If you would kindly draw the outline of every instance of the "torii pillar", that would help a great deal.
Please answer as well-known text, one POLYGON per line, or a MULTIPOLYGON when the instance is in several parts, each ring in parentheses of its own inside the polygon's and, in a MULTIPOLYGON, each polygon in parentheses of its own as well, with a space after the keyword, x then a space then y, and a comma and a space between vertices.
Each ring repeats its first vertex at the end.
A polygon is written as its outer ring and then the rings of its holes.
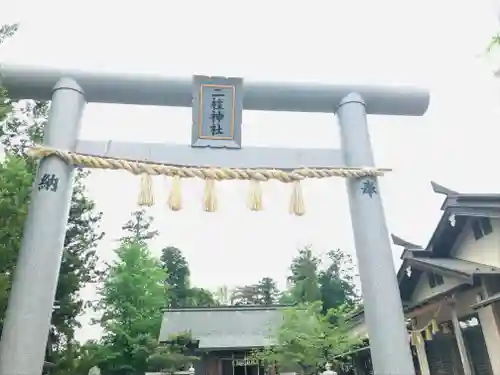
MULTIPOLYGON (((193 80, 157 76, 99 73, 8 65, 2 64, 0 68, 0 85, 6 86, 12 99, 53 100, 44 138, 45 146, 90 154, 176 164, 211 165, 246 168, 266 166, 279 169, 293 169, 305 166, 320 168, 343 167, 373 167, 374 163, 366 119, 366 114, 421 116, 426 112, 430 97, 425 90, 406 87, 344 86, 336 85, 244 82, 242 105, 244 109, 255 110, 337 113, 341 130, 342 150, 299 150, 253 147, 236 150, 220 149, 196 149, 189 146, 80 141, 78 135, 81 115, 86 101, 91 102, 191 107, 193 98, 193 80)), ((54 156, 41 160, 26 222, 0 345, 0 375, 32 375, 41 373, 54 300, 72 189, 72 168, 54 156)), ((348 179, 347 186, 359 269, 374 372, 379 375, 411 375, 415 374, 381 198, 377 178, 348 179)))

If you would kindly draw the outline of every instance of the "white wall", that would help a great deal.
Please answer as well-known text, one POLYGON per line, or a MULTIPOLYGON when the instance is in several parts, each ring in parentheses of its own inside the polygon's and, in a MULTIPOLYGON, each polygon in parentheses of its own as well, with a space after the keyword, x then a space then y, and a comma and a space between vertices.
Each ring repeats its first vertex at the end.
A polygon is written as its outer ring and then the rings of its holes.
POLYGON ((461 259, 484 264, 500 267, 500 219, 491 219, 491 223, 493 230, 491 233, 477 240, 474 237, 471 225, 472 218, 465 226, 454 247, 451 252, 451 256, 461 259))
POLYGON ((427 299, 435 295, 439 294, 457 286, 463 282, 458 279, 450 277, 443 277, 444 284, 440 285, 437 285, 433 288, 430 287, 428 276, 426 273, 423 273, 419 279, 411 298, 411 303, 414 304, 419 301, 427 299))
MULTIPOLYGON (((483 264, 495 266, 500 268, 500 219, 491 219, 491 223, 493 232, 477 240, 474 237, 471 225, 472 219, 467 223, 451 251, 450 255, 460 259, 483 264)), ((423 274, 420 279, 411 298, 411 302, 415 303, 446 291, 459 285, 461 282, 460 280, 452 277, 443 277, 445 283, 431 288, 430 286, 427 274, 423 274)))

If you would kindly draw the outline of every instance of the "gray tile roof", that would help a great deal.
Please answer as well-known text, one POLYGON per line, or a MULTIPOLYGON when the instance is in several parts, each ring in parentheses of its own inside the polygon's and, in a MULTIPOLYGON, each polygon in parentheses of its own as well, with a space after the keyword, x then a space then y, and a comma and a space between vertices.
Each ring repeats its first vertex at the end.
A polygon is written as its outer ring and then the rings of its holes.
POLYGON ((160 342, 168 341, 169 336, 185 332, 190 332, 193 340, 199 340, 199 349, 251 348, 267 346, 272 343, 272 337, 282 320, 282 307, 274 306, 229 306, 231 307, 173 309, 165 311, 160 332, 160 342))

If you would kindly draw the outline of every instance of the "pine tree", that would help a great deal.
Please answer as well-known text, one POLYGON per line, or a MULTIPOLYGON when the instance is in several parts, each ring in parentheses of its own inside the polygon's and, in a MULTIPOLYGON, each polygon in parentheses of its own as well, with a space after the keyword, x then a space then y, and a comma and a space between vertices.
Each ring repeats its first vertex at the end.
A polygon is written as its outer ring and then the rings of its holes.
POLYGON ((210 291, 203 288, 191 287, 190 280, 190 272, 189 265, 181 250, 175 247, 170 246, 163 249, 161 257, 162 266, 166 273, 165 285, 167 297, 167 305, 172 308, 192 306, 204 307, 213 306, 216 304, 214 297, 210 291))
POLYGON ((166 275, 165 284, 169 298, 169 306, 174 308, 181 307, 185 307, 189 304, 190 290, 190 279, 189 281, 190 271, 187 261, 180 250, 170 246, 163 249, 162 250, 161 260, 163 269, 166 271, 166 275))
POLYGON ((311 247, 306 247, 299 250, 299 254, 293 259, 290 269, 291 271, 291 275, 288 279, 291 286, 291 292, 294 302, 299 303, 315 302, 321 300, 321 296, 318 279, 318 267, 320 263, 319 259, 313 255, 311 247))

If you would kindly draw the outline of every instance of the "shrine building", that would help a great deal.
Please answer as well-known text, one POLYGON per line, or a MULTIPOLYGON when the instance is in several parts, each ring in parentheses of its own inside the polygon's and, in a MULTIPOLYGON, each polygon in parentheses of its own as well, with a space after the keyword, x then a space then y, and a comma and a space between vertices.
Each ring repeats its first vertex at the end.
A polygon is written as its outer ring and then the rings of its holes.
MULTIPOLYGON (((394 244, 403 248, 402 263, 397 274, 401 298, 407 320, 409 342, 415 357, 415 366, 417 375, 487 375, 500 374, 500 295, 500 194, 462 194, 433 183, 434 192, 445 196, 441 209, 443 213, 427 246, 421 246, 411 243, 393 235, 394 244)), ((370 374, 369 345, 350 355, 355 375, 370 374)), ((363 310, 351 316, 353 334, 368 339, 363 310)), ((415 220, 424 220, 416 215, 415 220)))
POLYGON ((277 371, 273 368, 264 368, 251 358, 251 351, 272 345, 274 336, 282 321, 282 310, 288 306, 276 306, 262 305, 256 306, 240 305, 238 306, 200 307, 167 309, 164 314, 159 340, 164 343, 169 341, 173 336, 185 333, 190 333, 194 350, 194 354, 200 358, 194 365, 196 375, 274 375, 277 371))

